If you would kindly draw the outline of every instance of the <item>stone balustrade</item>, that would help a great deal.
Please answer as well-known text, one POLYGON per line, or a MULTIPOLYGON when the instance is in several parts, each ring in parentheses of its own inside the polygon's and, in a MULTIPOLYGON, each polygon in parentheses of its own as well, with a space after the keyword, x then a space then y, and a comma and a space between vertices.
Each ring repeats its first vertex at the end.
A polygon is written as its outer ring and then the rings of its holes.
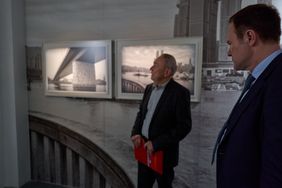
POLYGON ((65 185, 69 187, 90 188, 90 187, 101 188, 132 188, 135 186, 121 167, 105 152, 93 142, 81 135, 57 123, 45 119, 30 115, 29 117, 31 148, 30 146, 31 154, 31 162, 32 180, 43 182, 53 183, 59 185, 65 185))

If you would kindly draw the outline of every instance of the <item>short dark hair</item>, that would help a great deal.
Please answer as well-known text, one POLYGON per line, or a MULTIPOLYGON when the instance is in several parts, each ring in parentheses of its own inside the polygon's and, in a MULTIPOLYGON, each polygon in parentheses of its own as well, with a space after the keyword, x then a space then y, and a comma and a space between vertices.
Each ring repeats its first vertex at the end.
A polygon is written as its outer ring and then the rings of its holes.
POLYGON ((242 39, 245 31, 248 29, 251 29, 258 33, 259 37, 264 41, 272 41, 279 42, 280 40, 281 31, 280 22, 280 16, 278 11, 274 6, 265 4, 254 4, 256 5, 251 5, 246 7, 242 9, 236 13, 229 19, 229 23, 233 23, 237 34, 238 38, 242 39))
POLYGON ((159 57, 164 59, 165 60, 165 64, 166 68, 170 69, 172 73, 173 76, 175 72, 176 72, 177 68, 177 66, 176 61, 174 57, 175 56, 173 56, 169 54, 163 53, 165 54, 160 55, 159 57))

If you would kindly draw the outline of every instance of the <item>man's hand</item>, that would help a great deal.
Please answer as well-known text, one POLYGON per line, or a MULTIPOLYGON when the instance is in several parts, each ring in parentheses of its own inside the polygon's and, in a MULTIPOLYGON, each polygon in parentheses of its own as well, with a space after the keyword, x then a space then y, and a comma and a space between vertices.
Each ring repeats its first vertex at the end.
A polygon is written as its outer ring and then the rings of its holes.
POLYGON ((152 154, 154 150, 153 145, 151 141, 147 141, 144 145, 145 149, 146 149, 148 154, 149 154, 150 157, 151 155, 152 154))
POLYGON ((141 143, 141 138, 142 140, 141 135, 135 135, 131 137, 131 139, 133 143, 135 148, 136 148, 140 147, 141 143))

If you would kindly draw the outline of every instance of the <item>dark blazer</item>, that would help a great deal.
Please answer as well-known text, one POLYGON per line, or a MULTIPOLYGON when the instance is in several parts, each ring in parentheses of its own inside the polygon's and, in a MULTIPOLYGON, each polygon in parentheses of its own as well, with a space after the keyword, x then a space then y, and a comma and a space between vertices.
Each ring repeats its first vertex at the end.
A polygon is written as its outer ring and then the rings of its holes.
POLYGON ((226 133, 217 151, 217 188, 282 188, 282 54, 276 57, 255 82, 241 102, 235 106, 229 118, 226 133))
MULTIPOLYGON (((185 137, 189 133, 191 129, 191 122, 190 99, 190 94, 189 90, 179 84, 172 79, 171 79, 166 86, 160 99, 157 105, 150 124, 149 131, 149 139, 152 143, 155 151, 162 150, 164 151, 164 165, 167 165, 169 167, 173 167, 178 164, 179 146, 179 141, 185 137)), ((142 126, 146 115, 148 102, 153 88, 151 84, 146 87, 139 111, 137 114, 136 120, 132 130, 132 136, 137 134, 141 134, 142 126)))

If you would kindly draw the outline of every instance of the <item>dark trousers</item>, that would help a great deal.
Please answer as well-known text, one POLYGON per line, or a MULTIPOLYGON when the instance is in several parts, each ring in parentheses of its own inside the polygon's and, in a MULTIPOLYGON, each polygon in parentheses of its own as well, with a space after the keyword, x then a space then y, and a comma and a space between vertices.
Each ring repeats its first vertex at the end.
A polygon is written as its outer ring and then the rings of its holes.
POLYGON ((174 178, 174 171, 173 167, 165 168, 163 170, 163 174, 161 175, 156 172, 155 172, 145 165, 141 163, 138 163, 138 188, 152 188, 155 181, 156 180, 157 180, 158 186, 160 188, 172 188, 172 182, 174 178))

